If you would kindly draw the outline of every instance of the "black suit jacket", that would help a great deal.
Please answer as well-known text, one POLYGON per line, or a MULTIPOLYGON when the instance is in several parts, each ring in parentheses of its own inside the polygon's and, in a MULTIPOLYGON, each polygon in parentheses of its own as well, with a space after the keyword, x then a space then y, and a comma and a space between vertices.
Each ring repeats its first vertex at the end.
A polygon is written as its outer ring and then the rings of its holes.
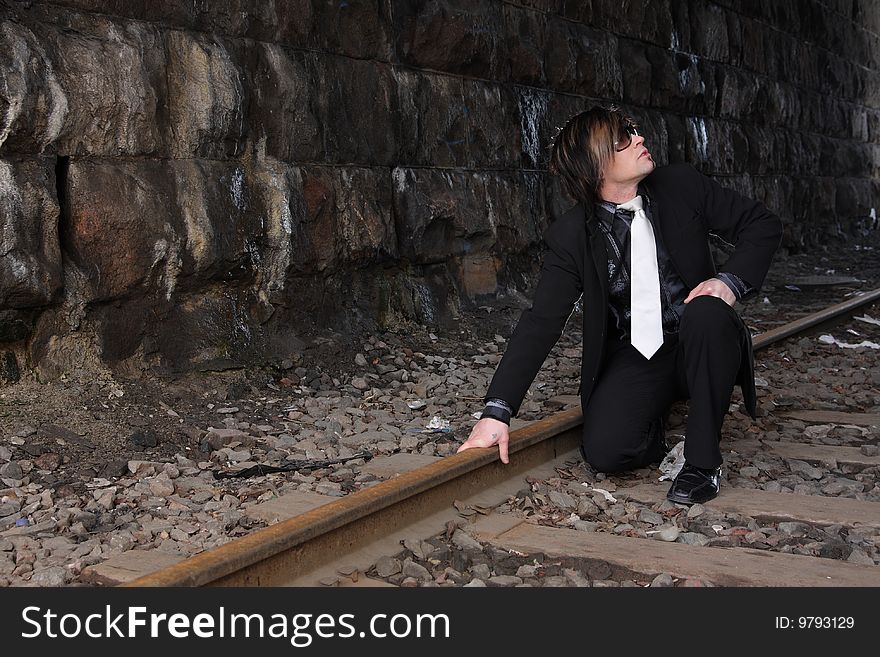
MULTIPOLYGON (((581 371, 581 401, 585 408, 602 367, 608 319, 607 253, 592 208, 579 203, 555 220, 544 234, 545 250, 541 273, 531 308, 523 312, 490 384, 485 398, 502 398, 517 412, 524 396, 549 352, 558 339, 579 297, 583 296, 583 349, 581 371)), ((759 289, 781 240, 782 226, 780 219, 762 204, 723 187, 685 163, 656 168, 642 183, 652 200, 653 217, 674 266, 689 290, 718 273, 709 246, 709 232, 736 246, 723 268, 759 289)), ((738 376, 747 411, 755 417, 754 369, 751 339, 748 329, 743 325, 742 337, 743 357, 738 376)))

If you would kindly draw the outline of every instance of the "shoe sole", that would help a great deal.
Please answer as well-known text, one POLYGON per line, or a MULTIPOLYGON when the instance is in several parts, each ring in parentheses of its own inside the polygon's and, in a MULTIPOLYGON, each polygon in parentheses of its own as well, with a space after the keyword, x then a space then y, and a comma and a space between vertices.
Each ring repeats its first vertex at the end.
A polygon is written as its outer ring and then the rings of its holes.
POLYGON ((673 503, 682 504, 687 506, 691 506, 695 504, 702 504, 716 498, 718 494, 717 492, 716 494, 702 500, 697 501, 686 498, 682 498, 674 495, 667 494, 666 499, 673 502, 673 503))

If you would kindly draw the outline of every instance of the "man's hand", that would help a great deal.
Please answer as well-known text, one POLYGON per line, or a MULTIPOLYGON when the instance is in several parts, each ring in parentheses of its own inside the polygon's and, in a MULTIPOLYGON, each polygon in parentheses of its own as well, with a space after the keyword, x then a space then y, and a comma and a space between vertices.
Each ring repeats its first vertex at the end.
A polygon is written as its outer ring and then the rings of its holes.
POLYGON ((468 439, 458 448, 457 453, 472 448, 483 448, 492 446, 498 443, 501 461, 506 464, 509 462, 508 454, 509 428, 504 422, 491 418, 485 418, 478 421, 472 430, 468 439))
POLYGON ((690 293, 684 301, 685 305, 698 296, 706 295, 713 296, 721 299, 732 307, 736 301, 736 296, 727 284, 717 278, 711 278, 697 285, 690 293))

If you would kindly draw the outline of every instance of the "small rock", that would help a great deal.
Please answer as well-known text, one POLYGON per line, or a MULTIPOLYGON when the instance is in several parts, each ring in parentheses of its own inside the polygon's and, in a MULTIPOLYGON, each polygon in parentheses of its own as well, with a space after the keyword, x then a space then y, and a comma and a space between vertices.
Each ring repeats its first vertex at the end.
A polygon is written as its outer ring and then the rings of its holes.
POLYGON ((862 550, 858 548, 854 548, 846 560, 851 563, 874 566, 874 560, 862 550))
POLYGON ((648 509, 644 508, 639 512, 638 521, 646 523, 652 525, 661 525, 664 521, 663 517, 659 514, 648 509))
POLYGON ((163 472, 163 473, 147 480, 149 484, 150 489, 153 494, 159 497, 166 497, 174 494, 175 490, 174 485, 167 473, 163 472))
POLYGON ((538 569, 535 565, 521 565, 516 572, 516 576, 523 579, 527 578, 531 578, 535 577, 538 569))
POLYGON ((824 494, 829 495, 839 495, 844 494, 851 495, 862 492, 865 487, 864 483, 841 477, 838 477, 833 479, 821 489, 824 494))
POLYGON ((823 543, 819 549, 819 557, 837 559, 847 559, 853 550, 853 548, 840 540, 831 540, 823 543))
POLYGON ((410 560, 406 560, 403 565, 402 572, 405 576, 414 578, 420 581, 429 581, 433 579, 431 573, 423 566, 410 560))
POLYGON ((104 462, 99 471, 98 475, 103 478, 116 478, 124 476, 129 470, 127 461, 119 459, 111 459, 104 462))
POLYGON ((818 480, 822 478, 824 474, 823 471, 803 461, 794 459, 788 459, 787 462, 792 472, 799 474, 809 479, 818 480))
POLYGON ((578 506, 578 502, 570 495, 566 493, 562 493, 558 491, 553 490, 548 493, 548 497, 551 503, 564 510, 575 510, 578 506))
POLYGON ((10 462, 0 467, 0 476, 10 479, 19 480, 23 478, 23 472, 21 467, 17 461, 11 461, 10 462))
POLYGON ((692 587, 701 588, 711 586, 699 579, 694 579, 690 578, 684 580, 681 585, 683 587, 692 587))
POLYGON ((204 451, 212 451, 219 450, 228 445, 235 443, 245 446, 249 446, 253 445, 253 438, 248 434, 238 429, 233 429, 227 428, 225 429, 210 427, 202 442, 202 447, 204 451))
POLYGON ((351 381, 351 385, 355 388, 359 390, 365 390, 370 386, 365 379, 361 377, 354 377, 351 381))
POLYGON ((451 539, 452 544, 462 549, 482 550, 482 546, 478 541, 462 530, 458 529, 454 533, 451 539))
POLYGON ((588 497, 581 497, 578 502, 577 512, 579 516, 583 517, 586 516, 597 516, 599 513, 599 509, 597 505, 592 502, 588 497))
POLYGON ((687 519, 693 519, 698 517, 705 512, 705 507, 701 504, 697 503, 689 507, 687 514, 687 519))
POLYGON ((677 526, 671 525, 662 528, 655 534, 652 536, 656 539, 668 542, 675 542, 678 538, 681 532, 677 526))
POLYGON ((518 577, 509 575, 498 575, 488 579, 488 583, 490 586, 503 587, 510 587, 522 584, 522 579, 518 577))
POLYGON ((876 445, 863 445, 859 448, 861 453, 866 456, 877 456, 880 452, 880 448, 876 445))
POLYGON ((590 532, 596 532, 598 525, 598 523, 590 521, 580 520, 576 520, 572 525, 575 529, 579 531, 590 532))
POLYGON ((434 550, 434 546, 427 542, 417 539, 405 539, 403 544, 406 549, 410 550, 417 559, 422 560, 426 560, 429 554, 434 550))
POLYGON ((779 531, 791 536, 804 536, 811 529, 809 524, 797 522, 780 522, 777 526, 779 531))
POLYGON ((61 464, 62 458, 59 454, 52 452, 46 452, 35 459, 34 464, 37 469, 42 470, 55 471, 61 464))
POLYGON ((156 431, 148 428, 149 429, 137 430, 131 434, 128 439, 134 446, 145 448, 150 448, 158 446, 158 435, 156 431))
POLYGON ((568 568, 563 569, 563 573, 571 585, 577 587, 590 587, 591 585, 590 580, 582 575, 579 571, 568 568))
POLYGON ((674 583, 672 578, 669 574, 663 573, 656 576, 652 581, 650 585, 652 587, 672 587, 674 583))
POLYGON ((355 364, 359 367, 366 367, 368 363, 365 357, 361 353, 357 353, 355 357, 355 364))
POLYGON ((401 572, 402 567, 400 561, 394 557, 383 556, 376 562, 375 566, 377 575, 383 578, 387 578, 401 572))
POLYGON ((72 578, 72 572, 63 566, 55 566, 34 571, 30 580, 31 584, 42 587, 58 587, 66 585, 72 578))
POLYGON ((464 585, 464 587, 487 587, 486 583, 480 579, 472 579, 471 581, 464 585))
POLYGON ((482 564, 477 564, 471 567, 469 570, 473 577, 486 580, 491 577, 491 571, 488 565, 480 563, 482 564))
POLYGON ((709 542, 709 538, 702 534, 695 532, 684 532, 679 536, 680 542, 690 545, 704 546, 709 542))

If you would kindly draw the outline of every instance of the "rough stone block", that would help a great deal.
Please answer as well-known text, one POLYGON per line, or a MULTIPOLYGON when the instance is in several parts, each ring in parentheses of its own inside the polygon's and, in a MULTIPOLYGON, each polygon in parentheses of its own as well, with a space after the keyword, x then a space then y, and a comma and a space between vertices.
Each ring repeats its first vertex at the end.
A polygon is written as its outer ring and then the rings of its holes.
POLYGON ((261 0, 248 0, 263 5, 268 5, 276 28, 274 40, 282 44, 319 49, 362 59, 378 59, 387 61, 391 54, 390 18, 387 12, 395 10, 386 3, 377 1, 357 2, 313 2, 309 0, 289 0, 279 3, 266 3, 261 0))
POLYGON ((758 86, 762 80, 739 69, 731 67, 720 67, 718 91, 719 97, 719 116, 724 117, 739 118, 747 114, 753 107, 758 86))
POLYGON ((480 295, 495 294, 498 283, 497 276, 500 263, 497 258, 487 254, 482 254, 471 256, 465 256, 459 259, 458 264, 459 279, 465 294, 472 299, 480 295))
POLYGON ((59 85, 66 98, 67 110, 57 144, 58 152, 67 155, 96 155, 100 156, 165 154, 162 118, 166 77, 166 62, 161 35, 155 27, 139 23, 115 23, 102 19, 80 22, 75 31, 58 26, 44 34, 51 48, 59 85))
POLYGON ((310 167, 302 170, 302 195, 305 211, 304 224, 297 227, 297 245, 295 261, 298 268, 312 272, 348 264, 378 262, 397 256, 395 229, 391 212, 391 189, 385 172, 377 169, 310 167))
POLYGON ((619 44, 623 93, 623 98, 626 102, 641 105, 649 105, 652 89, 652 64, 647 60, 646 46, 639 42, 628 39, 620 39, 619 44))
POLYGON ((59 81, 57 72, 39 39, 24 25, 7 20, 0 23, 0 88, 4 89, 0 101, 0 155, 15 152, 34 153, 42 151, 56 140, 63 126, 68 110, 68 99, 59 81))
POLYGON ((152 160, 136 162, 100 162, 86 160, 71 162, 68 178, 69 225, 66 235, 74 261, 91 281, 94 298, 115 298, 139 288, 158 290, 170 301, 180 277, 194 274, 203 279, 240 279, 253 277, 252 252, 260 230, 260 209, 253 206, 244 170, 237 164, 189 160, 170 163, 152 160))
POLYGON ((396 50, 402 62, 414 66, 491 79, 506 80, 509 76, 509 62, 504 31, 504 21, 501 4, 487 0, 477 0, 466 3, 449 0, 413 3, 405 0, 393 0, 392 7, 396 40, 396 50))
POLYGON ((554 90, 565 91, 598 98, 619 99, 622 94, 622 77, 618 52, 618 40, 613 34, 568 21, 551 18, 548 22, 545 43, 545 69, 548 82, 554 90))
MULTIPOLYGON (((47 305, 61 289, 61 258, 58 234, 59 206, 56 199, 54 170, 48 161, 34 160, 0 160, 0 253, 4 254, 0 260, 0 306, 5 310, 47 305)), ((10 324, 0 332, 19 334, 14 325, 22 318, 18 315, 5 317, 10 324)))
POLYGON ((415 71, 394 67, 392 71, 397 88, 398 103, 396 114, 399 143, 398 157, 401 161, 415 165, 431 165, 439 167, 468 166, 469 158, 468 134, 471 122, 463 94, 461 78, 422 71, 415 71))
POLYGON ((252 105, 248 112, 251 139, 257 142, 264 140, 264 148, 267 155, 286 162, 320 160, 322 152, 322 126, 315 103, 317 91, 313 82, 314 69, 313 56, 287 50, 275 44, 258 44, 250 51, 247 66, 247 73, 254 86, 252 105))
POLYGON ((468 165, 472 167, 498 169, 515 168, 520 162, 521 146, 529 118, 518 101, 520 97, 515 95, 507 86, 476 80, 466 80, 461 81, 465 115, 465 136, 468 153, 468 165))
POLYGON ((314 79, 319 120, 323 127, 323 160, 334 162, 372 164, 391 164, 395 159, 396 146, 395 127, 396 88, 390 66, 376 61, 354 60, 343 57, 327 57, 318 59, 314 79))
POLYGON ((220 158, 238 155, 243 151, 247 82, 230 49, 216 37, 171 30, 165 37, 167 63, 169 130, 167 137, 171 154, 175 157, 184 158, 194 156, 220 158))
POLYGON ((540 174, 527 172, 502 175, 485 176, 486 205, 496 238, 496 249, 506 253, 518 253, 538 245, 547 226, 548 220, 545 202, 546 192, 544 178, 540 174))
POLYGON ((517 83, 536 86, 545 86, 546 80, 544 69, 545 35, 547 15, 515 6, 505 4, 502 9, 505 26, 505 33, 508 42, 506 46, 510 68, 510 80, 517 83))
POLYGON ((741 127, 734 123, 709 119, 703 117, 689 118, 687 120, 687 146, 688 160, 702 164, 714 172, 726 174, 737 173, 741 162, 748 156, 750 146, 753 142, 747 139, 741 127))
POLYGON ((639 3, 622 3, 617 0, 592 0, 592 17, 589 22, 595 27, 619 34, 644 40, 665 47, 669 47, 673 30, 672 6, 684 3, 673 0, 661 0, 639 3))
POLYGON ((728 27, 726 16, 726 10, 715 4, 703 2, 691 2, 689 15, 692 27, 691 32, 691 44, 695 53, 715 61, 725 62, 729 60, 728 27))
MULTIPOLYGON (((209 160, 184 160, 171 163, 170 171, 174 184, 174 197, 177 206, 172 211, 185 237, 179 247, 181 275, 193 274, 202 279, 229 281, 234 280, 251 280, 260 260, 259 245, 262 241, 265 221, 261 187, 267 181, 259 179, 251 168, 238 162, 221 162, 209 160)), ((166 281, 166 297, 171 294, 170 281, 166 281)), ((170 255, 175 249, 169 248, 170 255)))
POLYGON ((421 263, 442 261, 449 256, 463 254, 473 250, 484 250, 495 241, 489 208, 486 203, 486 190, 483 176, 477 173, 397 168, 392 174, 394 181, 394 204, 401 255, 421 263))

